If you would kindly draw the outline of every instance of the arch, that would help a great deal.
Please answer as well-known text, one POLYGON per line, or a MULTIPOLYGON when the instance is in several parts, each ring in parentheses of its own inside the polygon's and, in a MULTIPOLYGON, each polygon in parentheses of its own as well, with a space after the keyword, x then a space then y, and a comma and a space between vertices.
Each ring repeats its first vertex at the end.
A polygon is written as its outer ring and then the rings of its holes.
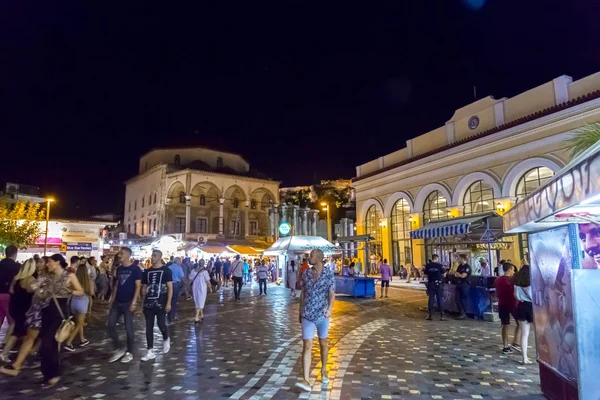
POLYGON ((256 201, 256 209, 263 209, 271 205, 276 203, 276 196, 272 192, 272 191, 264 187, 260 187, 253 190, 249 197, 251 201, 256 201))
POLYGON ((176 181, 171 184, 167 193, 168 193, 168 197, 169 199, 178 198, 180 193, 181 192, 185 192, 185 187, 183 183, 179 181, 176 181))
POLYGON ((235 184, 227 188, 227 189, 224 193, 223 197, 224 197, 226 201, 230 201, 231 202, 235 199, 239 200, 240 201, 246 201, 247 197, 246 193, 239 185, 235 184))
POLYGON ((177 153, 174 157, 174 164, 176 165, 180 165, 181 160, 181 156, 178 154, 177 153))
MULTIPOLYGON (((439 191, 441 195, 443 195, 449 202, 453 200, 449 190, 443 185, 439 183, 432 183, 425 186, 418 192, 414 202, 414 212, 422 212, 423 210, 424 203, 429 194, 434 191, 439 191)), ((448 206, 455 205, 453 204, 448 204, 448 206)))
POLYGON ((515 197, 517 183, 523 175, 532 169, 539 167, 546 167, 553 171, 555 174, 563 167, 554 161, 546 158, 538 157, 534 157, 520 162, 510 169, 504 177, 502 187, 502 197, 507 198, 511 198, 515 197))
POLYGON ((366 216, 366 214, 369 208, 373 205, 375 205, 379 210, 383 217, 383 206, 379 199, 370 198, 361 205, 360 209, 357 214, 357 223, 362 224, 364 224, 366 216))
POLYGON ((206 205, 207 204, 219 201, 217 200, 222 197, 219 189, 214 183, 207 181, 195 183, 191 191, 192 200, 191 201, 192 204, 200 205, 200 197, 201 195, 205 196, 206 205))
POLYGON ((414 203, 411 197, 408 193, 402 192, 396 192, 389 197, 386 202, 384 208, 384 212, 383 214, 384 218, 389 218, 395 205, 398 200, 403 199, 407 201, 409 205, 411 214, 414 210, 414 203))
POLYGON ((472 184, 480 180, 490 185, 493 191, 494 197, 497 199, 502 197, 502 190, 500 185, 498 181, 494 178, 488 174, 483 172, 474 172, 468 174, 459 180, 453 192, 452 205, 463 205, 465 194, 472 184))

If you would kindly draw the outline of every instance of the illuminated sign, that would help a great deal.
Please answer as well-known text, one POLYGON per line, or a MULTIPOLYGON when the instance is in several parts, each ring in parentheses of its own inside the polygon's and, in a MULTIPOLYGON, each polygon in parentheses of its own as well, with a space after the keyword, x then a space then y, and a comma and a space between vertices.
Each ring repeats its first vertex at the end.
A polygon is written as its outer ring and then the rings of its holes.
POLYGON ((286 222, 282 222, 279 226, 278 229, 280 234, 284 236, 289 234, 291 230, 291 226, 290 224, 286 222))

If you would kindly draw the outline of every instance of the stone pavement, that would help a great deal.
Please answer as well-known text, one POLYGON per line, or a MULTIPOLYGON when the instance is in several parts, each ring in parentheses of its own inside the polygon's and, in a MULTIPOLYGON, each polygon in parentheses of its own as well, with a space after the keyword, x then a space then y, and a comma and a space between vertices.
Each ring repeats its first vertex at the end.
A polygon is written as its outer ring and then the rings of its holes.
MULTIPOLYGON (((180 321, 171 327, 172 339, 171 351, 152 362, 140 362, 145 346, 143 315, 136 315, 136 359, 128 364, 106 362, 112 348, 105 332, 106 306, 97 305, 85 334, 92 344, 73 353, 64 354, 64 378, 57 387, 43 392, 36 383, 42 378, 39 370, 25 370, 16 378, 0 376, 0 398, 4 400, 25 399, 283 399, 541 399, 537 365, 523 367, 517 363, 518 354, 506 356, 501 353, 499 324, 476 321, 424 321, 425 314, 418 309, 425 304, 425 294, 416 290, 390 289, 390 299, 355 299, 337 296, 330 332, 329 384, 323 388, 317 380, 312 393, 300 393, 293 387, 301 368, 301 330, 298 321, 298 300, 290 298, 286 289, 271 284, 268 296, 259 297, 256 283, 252 288, 244 287, 241 303, 232 302, 233 292, 230 288, 208 297, 204 324, 196 328, 192 322, 193 301, 182 301, 180 321)), ((321 367, 313 357, 312 379, 317 377, 321 367)), ((162 339, 157 328, 155 346, 162 348, 162 339)))

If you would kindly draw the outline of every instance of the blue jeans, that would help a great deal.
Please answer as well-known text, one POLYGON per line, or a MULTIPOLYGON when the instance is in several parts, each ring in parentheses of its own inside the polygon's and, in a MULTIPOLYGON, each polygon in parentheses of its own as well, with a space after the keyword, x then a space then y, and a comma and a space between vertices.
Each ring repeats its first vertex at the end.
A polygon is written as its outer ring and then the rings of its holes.
POLYGON ((114 345, 115 349, 120 349, 119 336, 116 330, 116 325, 121 315, 124 315, 125 328, 127 335, 127 351, 133 354, 134 346, 133 314, 130 310, 131 302, 119 303, 115 301, 113 304, 108 317, 108 331, 114 345))
POLYGON ((182 287, 181 282, 173 282, 173 291, 171 305, 171 310, 168 314, 168 318, 169 322, 173 322, 175 319, 177 315, 177 310, 178 302, 180 294, 182 287))

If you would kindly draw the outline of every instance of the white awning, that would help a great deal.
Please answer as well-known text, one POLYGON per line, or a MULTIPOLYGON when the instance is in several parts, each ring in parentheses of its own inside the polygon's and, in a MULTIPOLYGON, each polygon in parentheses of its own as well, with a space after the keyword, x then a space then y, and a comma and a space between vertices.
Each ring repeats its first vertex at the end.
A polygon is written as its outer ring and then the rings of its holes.
POLYGON ((314 249, 321 249, 325 255, 338 253, 342 250, 322 237, 314 236, 289 236, 278 239, 273 245, 263 252, 264 255, 282 255, 290 253, 307 253, 314 249))

